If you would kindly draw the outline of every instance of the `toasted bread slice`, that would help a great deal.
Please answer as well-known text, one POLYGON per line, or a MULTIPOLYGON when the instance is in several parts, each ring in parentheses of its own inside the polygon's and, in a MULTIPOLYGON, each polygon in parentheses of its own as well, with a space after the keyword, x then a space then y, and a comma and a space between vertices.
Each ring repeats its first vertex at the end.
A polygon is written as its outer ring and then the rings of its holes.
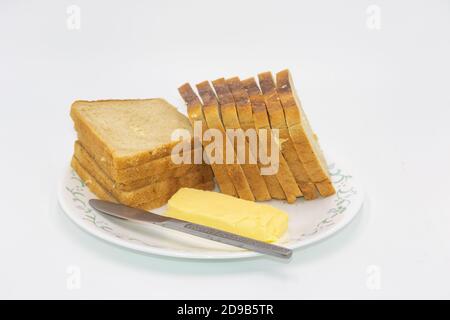
POLYGON ((226 82, 233 96, 235 102, 238 115, 241 127, 245 130, 250 129, 255 129, 253 117, 253 112, 250 100, 247 93, 240 80, 239 77, 233 77, 226 80, 226 82))
POLYGON ((271 125, 271 127, 279 129, 281 145, 281 150, 305 199, 308 200, 317 199, 318 194, 315 186, 309 178, 303 165, 303 164, 297 154, 286 123, 285 115, 276 90, 276 86, 271 73, 269 72, 265 72, 258 75, 261 90, 265 99, 271 125))
MULTIPOLYGON (((201 101, 188 83, 186 83, 178 89, 181 96, 185 102, 187 108, 187 112, 193 127, 195 122, 200 122, 202 126, 202 132, 205 132, 208 128, 206 120, 203 113, 203 107, 201 101)), ((221 192, 233 196, 238 196, 238 195, 226 168, 222 165, 211 163, 211 167, 214 173, 216 180, 221 192)), ((205 148, 212 142, 206 141, 201 137, 194 137, 195 139, 199 139, 205 148)))
MULTIPOLYGON (((92 193, 94 193, 99 199, 115 202, 119 202, 112 194, 108 192, 106 188, 101 185, 87 170, 83 168, 76 158, 74 157, 71 164, 73 169, 88 187, 92 193)), ((145 210, 149 210, 160 207, 167 203, 167 202, 175 192, 161 195, 157 198, 145 201, 146 202, 130 205, 130 206, 144 209, 145 210)), ((214 190, 214 181, 209 181, 204 183, 193 186, 193 188, 203 190, 214 190)))
POLYGON ((172 148, 180 142, 171 140, 171 133, 177 129, 185 129, 192 133, 192 128, 187 117, 183 115, 163 99, 144 99, 140 100, 112 100, 90 101, 77 101, 72 104, 71 111, 71 116, 75 124, 76 130, 84 136, 85 144, 91 143, 97 147, 96 153, 107 161, 110 160, 113 168, 120 169, 132 167, 166 156, 170 155, 172 148))
MULTIPOLYGON (((75 141, 74 154, 77 159, 80 159, 80 162, 85 163, 88 161, 94 161, 99 168, 114 182, 114 187, 121 191, 130 191, 170 178, 180 177, 189 173, 197 171, 203 166, 209 166, 206 163, 202 164, 187 164, 173 168, 164 164, 162 164, 160 160, 154 160, 157 164, 148 163, 148 167, 157 167, 158 163, 165 168, 170 168, 155 175, 153 170, 148 170, 148 172, 153 174, 150 177, 143 174, 144 178, 138 178, 137 180, 127 181, 124 183, 115 181, 105 169, 103 165, 85 149, 79 141, 75 141)), ((122 170, 131 171, 137 175, 144 170, 132 170, 129 168, 119 170, 120 173, 122 170)), ((160 168, 156 171, 162 171, 160 168)))
POLYGON ((115 188, 115 184, 101 169, 95 162, 93 159, 88 156, 82 159, 74 157, 82 167, 86 170, 111 194, 122 203, 128 205, 143 203, 166 194, 172 193, 182 187, 190 187, 204 182, 213 181, 213 176, 210 168, 199 166, 199 169, 177 178, 170 178, 130 191, 122 191, 115 188))
MULTIPOLYGON (((242 152, 245 158, 240 163, 248 182, 254 196, 257 201, 263 201, 270 200, 271 198, 264 179, 261 175, 259 168, 256 162, 256 158, 250 151, 247 138, 245 136, 243 140, 244 145, 239 145, 242 143, 234 143, 236 153, 242 152)), ((239 120, 233 96, 229 90, 224 78, 222 78, 212 81, 213 86, 216 92, 220 106, 220 109, 222 117, 222 121, 225 129, 242 129, 239 120)))
MULTIPOLYGON (((252 105, 246 91, 238 77, 234 77, 226 80, 228 86, 233 96, 234 100, 236 104, 236 108, 239 121, 241 128, 245 131, 249 129, 255 130, 258 135, 253 117, 252 105)), ((265 182, 271 198, 278 199, 285 199, 286 197, 275 175, 262 175, 265 182)), ((258 165, 260 169, 266 167, 258 161, 258 165)), ((257 160, 258 158, 258 150, 253 155, 257 160)))
POLYGON ((162 175, 169 171, 176 170, 187 172, 195 167, 193 160, 194 153, 198 150, 190 150, 190 156, 192 161, 189 163, 178 163, 173 160, 171 155, 149 161, 134 167, 131 167, 119 169, 112 167, 111 162, 105 161, 105 158, 98 153, 96 148, 92 148, 92 143, 85 139, 82 134, 78 133, 79 142, 109 177, 118 183, 126 185, 133 184, 135 181, 162 175))
POLYGON ((328 196, 334 194, 335 190, 328 172, 325 158, 315 135, 312 130, 306 115, 302 108, 301 104, 296 92, 292 79, 288 70, 284 70, 277 73, 277 88, 286 116, 286 121, 289 129, 289 133, 297 153, 303 164, 306 169, 307 173, 311 180, 315 183, 317 188, 322 196, 328 196))
MULTIPOLYGON (((250 78, 242 81, 242 83, 246 89, 252 104, 253 116, 256 128, 259 130, 267 130, 267 135, 268 139, 272 136, 271 132, 271 128, 264 99, 258 86, 254 78, 250 78)), ((301 196, 302 194, 296 182, 282 153, 280 151, 279 158, 279 169, 276 176, 286 196, 288 203, 292 203, 295 202, 296 198, 301 196)), ((269 140, 268 144, 270 147, 271 143, 269 140)), ((260 148, 265 146, 260 146, 260 148)))
POLYGON ((144 190, 152 185, 158 187, 158 183, 178 179, 184 180, 184 177, 189 177, 196 173, 205 177, 212 176, 212 173, 209 165, 205 164, 192 165, 190 170, 179 170, 179 168, 171 171, 170 170, 160 175, 150 177, 134 181, 129 184, 119 184, 108 176, 95 160, 83 147, 79 142, 75 142, 75 148, 74 157, 90 172, 109 190, 115 189, 118 192, 122 192, 126 194, 128 192, 135 193, 140 190, 144 190), (97 174, 93 173, 100 172, 97 174))
MULTIPOLYGON (((256 201, 241 166, 236 163, 227 163, 226 156, 227 145, 233 147, 227 136, 220 117, 219 105, 215 94, 208 81, 205 81, 197 84, 197 87, 199 94, 203 102, 203 111, 208 127, 216 129, 221 132, 223 138, 223 144, 222 157, 224 160, 224 166, 227 170, 228 174, 231 179, 240 198, 252 201, 256 201)), ((234 155, 233 160, 237 158, 233 148, 233 153, 234 155)))

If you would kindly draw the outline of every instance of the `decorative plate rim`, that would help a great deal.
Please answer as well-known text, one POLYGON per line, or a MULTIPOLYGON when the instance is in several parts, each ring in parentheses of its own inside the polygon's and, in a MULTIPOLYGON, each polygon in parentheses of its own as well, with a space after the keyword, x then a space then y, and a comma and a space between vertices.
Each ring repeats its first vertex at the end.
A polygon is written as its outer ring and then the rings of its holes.
MULTIPOLYGON (((87 204, 75 197, 78 195, 83 195, 80 191, 74 190, 68 190, 67 181, 68 170, 70 170, 73 179, 77 179, 81 187, 86 188, 84 183, 69 166, 65 171, 59 183, 58 194, 59 205, 67 217, 81 229, 98 238, 114 245, 130 249, 134 251, 146 254, 157 255, 175 258, 192 259, 200 260, 207 259, 221 260, 250 258, 254 257, 263 256, 258 253, 244 250, 240 251, 220 252, 212 250, 205 250, 200 252, 190 251, 184 251, 176 249, 162 248, 154 244, 149 244, 141 240, 133 238, 113 232, 110 226, 106 223, 97 221, 97 217, 98 213, 87 204), (73 201, 79 203, 78 209, 84 210, 85 215, 82 217, 77 217, 73 212, 73 210, 65 200, 64 192, 71 192, 74 197, 73 201), (91 223, 86 224, 85 220, 91 223), (93 212, 93 216, 88 214, 93 212)), ((290 243, 281 245, 291 249, 296 249, 306 247, 323 240, 338 232, 348 225, 361 210, 364 199, 364 192, 360 184, 353 176, 346 174, 332 162, 329 166, 330 174, 337 191, 335 198, 335 206, 328 211, 329 215, 318 223, 314 231, 306 235, 304 233, 295 239, 291 239, 290 243), (350 214, 344 214, 351 204, 354 208, 350 214), (350 197, 359 193, 359 196, 355 197, 357 201, 352 204, 350 197), (350 178, 353 182, 353 188, 348 188, 347 183, 350 178), (340 217, 340 221, 334 222, 335 217, 340 217)))

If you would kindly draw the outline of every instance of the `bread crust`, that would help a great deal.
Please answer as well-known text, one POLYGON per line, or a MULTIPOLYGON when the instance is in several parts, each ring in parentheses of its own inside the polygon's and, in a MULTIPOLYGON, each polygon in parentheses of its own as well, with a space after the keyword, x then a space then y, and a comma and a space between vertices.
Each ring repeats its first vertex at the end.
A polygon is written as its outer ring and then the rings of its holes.
POLYGON ((129 191, 172 177, 179 177, 198 169, 202 166, 210 166, 205 163, 201 164, 184 164, 180 166, 171 166, 172 161, 167 158, 162 158, 143 165, 141 169, 138 168, 134 169, 131 168, 115 170, 115 174, 111 174, 111 172, 107 166, 97 158, 92 155, 79 141, 76 141, 74 147, 74 155, 83 162, 84 159, 92 159, 96 164, 115 184, 115 188, 122 191, 129 191), (119 182, 113 178, 118 176, 127 178, 125 180, 120 178, 119 182), (130 177, 137 178, 134 180, 130 180, 130 177))
MULTIPOLYGON (((88 187, 92 193, 93 193, 100 199, 115 202, 120 202, 104 188, 89 172, 82 167, 74 156, 71 163, 73 169, 88 187)), ((166 204, 173 194, 166 194, 157 198, 141 203, 130 205, 130 206, 147 210, 158 208, 166 204)), ((214 182, 210 181, 195 186, 192 188, 203 190, 214 190, 214 182)))
POLYGON ((251 129, 255 129, 254 123, 253 116, 252 106, 249 98, 247 93, 240 80, 239 77, 233 77, 226 80, 227 85, 233 96, 236 105, 236 109, 238 114, 240 125, 244 130, 251 129))
POLYGON ((207 167, 201 167, 198 169, 180 177, 170 178, 153 183, 131 191, 122 191, 115 188, 115 184, 101 169, 92 158, 87 157, 80 159, 74 156, 74 159, 107 191, 114 196, 114 198, 127 205, 133 205, 150 201, 161 196, 161 195, 172 194, 182 187, 191 187, 201 183, 213 181, 213 176, 211 170, 207 167))
MULTIPOLYGON (((199 94, 203 102, 203 111, 208 128, 214 128, 219 130, 225 138, 229 141, 225 133, 225 129, 222 123, 220 116, 219 105, 216 96, 208 81, 205 81, 197 84, 197 87, 199 94)), ((226 168, 228 175, 233 182, 233 184, 239 197, 246 200, 256 201, 242 168, 239 164, 233 163, 232 164, 224 163, 223 166, 226 168)), ((225 163, 226 149, 227 143, 223 142, 223 158, 225 163)))
POLYGON ((319 144, 315 135, 312 130, 309 122, 303 110, 299 99, 296 93, 292 78, 288 70, 279 71, 276 76, 277 80, 277 90, 279 93, 280 99, 286 115, 286 120, 288 125, 290 137, 291 137, 297 154, 301 160, 311 181, 315 183, 317 188, 322 196, 328 196, 336 193, 327 169, 327 165, 319 144))
POLYGON ((281 144, 281 150, 296 181, 305 199, 309 200, 315 199, 319 196, 315 186, 309 178, 303 164, 297 154, 286 124, 285 115, 276 90, 276 86, 271 73, 269 72, 265 72, 258 75, 261 88, 266 104, 272 128, 277 128, 279 131, 281 144))
POLYGON ((206 172, 207 170, 211 170, 209 165, 205 164, 192 164, 165 171, 164 173, 125 183, 119 183, 115 181, 108 175, 94 158, 77 140, 74 147, 74 155, 84 167, 88 169, 88 171, 92 172, 93 168, 102 172, 112 182, 111 187, 121 191, 131 191, 172 178, 178 178, 194 172, 206 172), (203 169, 208 168, 210 169, 203 169))
MULTIPOLYGON (((258 130, 256 130, 255 123, 253 117, 252 105, 249 97, 239 78, 234 76, 233 78, 227 79, 226 82, 233 96, 234 100, 236 104, 236 109, 238 114, 240 125, 244 130, 253 129, 258 135, 258 130)), ((266 184, 270 197, 276 199, 287 199, 275 175, 262 175, 263 178, 266 184)), ((258 160, 258 165, 260 169, 264 167, 258 160)), ((258 158, 256 153, 253 157, 258 158)), ((259 151, 259 145, 258 148, 259 151)))
MULTIPOLYGON (((270 132, 271 128, 265 102, 260 90, 254 78, 248 78, 250 79, 243 80, 242 83, 246 90, 251 101, 255 126, 259 130, 268 130, 267 137, 272 137, 270 132)), ((275 175, 279 183, 285 194, 287 202, 291 203, 295 202, 296 198, 302 195, 302 194, 282 153, 280 151, 279 158, 279 169, 276 175, 275 175)))
MULTIPOLYGON (((117 183, 127 185, 132 185, 136 180, 149 179, 154 176, 163 175, 168 171, 175 170, 181 172, 188 171, 192 168, 192 164, 176 163, 173 161, 170 155, 149 161, 137 166, 120 169, 113 167, 111 163, 100 154, 95 146, 86 139, 80 132, 78 135, 79 140, 78 141, 89 154, 98 164, 107 175, 117 183)), ((192 157, 195 150, 190 151, 192 157)))
MULTIPOLYGON (((259 166, 256 163, 256 157, 252 154, 250 154, 250 150, 247 139, 246 137, 244 146, 245 159, 246 159, 245 163, 240 163, 246 177, 252 192, 257 201, 265 201, 271 199, 265 180, 260 174, 259 166), (253 163, 248 160, 252 157, 253 163)), ((213 86, 216 92, 220 106, 223 124, 226 129, 242 129, 239 120, 234 99, 232 94, 229 89, 224 78, 221 78, 216 80, 212 81, 213 86)), ((235 143, 235 153, 237 153, 238 147, 235 143)))
MULTIPOLYGON (((208 128, 206 120, 203 113, 203 107, 201 102, 199 98, 195 93, 190 84, 186 83, 184 85, 180 86, 178 90, 185 103, 187 107, 187 111, 189 119, 192 125, 197 121, 201 122, 202 126, 202 132, 205 132, 208 128)), ((211 167, 214 173, 215 178, 220 189, 222 193, 227 194, 233 196, 238 196, 238 195, 231 179, 228 174, 226 168, 218 164, 211 164, 211 167)), ((200 140, 204 147, 206 147, 212 142, 204 141, 200 136, 200 140)))

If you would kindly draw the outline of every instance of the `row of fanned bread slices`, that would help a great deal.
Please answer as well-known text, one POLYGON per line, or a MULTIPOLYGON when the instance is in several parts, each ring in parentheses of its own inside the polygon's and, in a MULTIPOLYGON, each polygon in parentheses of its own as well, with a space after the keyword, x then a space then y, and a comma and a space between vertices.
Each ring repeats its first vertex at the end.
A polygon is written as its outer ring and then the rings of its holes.
MULTIPOLYGON (((188 115, 192 125, 199 120, 204 129, 219 129, 224 135, 226 129, 254 129, 259 132, 267 129, 266 136, 271 137, 271 129, 278 129, 280 146, 278 171, 270 175, 261 175, 262 162, 210 164, 221 192, 247 200, 258 201, 273 199, 285 199, 291 204, 299 197, 309 200, 322 196, 326 197, 335 193, 325 160, 316 136, 312 130, 298 98, 289 71, 284 69, 276 74, 276 82, 270 72, 258 73, 259 87, 254 78, 244 80, 234 77, 226 80, 222 78, 212 81, 212 87, 208 81, 197 84, 198 96, 188 82, 181 86, 179 92, 187 106, 188 115)), ((213 142, 202 140, 203 148, 213 142)), ((248 148, 248 139, 245 147, 248 148)))

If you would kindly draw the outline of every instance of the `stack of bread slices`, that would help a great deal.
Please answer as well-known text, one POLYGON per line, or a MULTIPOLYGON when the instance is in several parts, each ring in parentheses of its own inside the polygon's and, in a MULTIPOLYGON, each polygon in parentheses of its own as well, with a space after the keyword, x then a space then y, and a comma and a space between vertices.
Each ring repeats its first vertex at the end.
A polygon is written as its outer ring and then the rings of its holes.
POLYGON ((188 118, 162 99, 79 101, 72 103, 71 114, 78 137, 71 166, 94 194, 103 199, 149 210, 164 205, 175 192, 184 187, 206 190, 214 190, 214 178, 222 193, 252 201, 263 201, 273 199, 284 199, 290 204, 300 197, 308 200, 329 196, 335 193, 325 158, 296 93, 289 70, 277 72, 275 80, 270 72, 259 73, 258 80, 251 78, 241 81, 237 76, 229 79, 220 78, 211 82, 205 81, 196 85, 198 95, 187 82, 178 89, 187 106, 188 118), (224 140, 220 148, 213 152, 222 154, 222 162, 211 161, 207 152, 214 140, 195 135, 197 123, 201 128, 201 133, 214 128, 224 140), (250 136, 245 136, 240 144, 228 132, 235 130, 243 132, 254 131, 257 138, 263 136, 268 138, 265 144, 258 139, 257 148, 252 148, 250 136), (272 156, 276 152, 276 170, 263 173, 266 168, 274 164, 262 159, 262 155, 272 156), (173 133, 181 129, 188 133, 182 140, 173 140, 173 133), (183 162, 173 160, 175 147, 182 153, 183 162), (244 151, 244 161, 237 158, 244 151), (232 154, 232 161, 227 157, 232 154))
MULTIPOLYGON (((161 99, 77 101, 71 107, 71 114, 78 137, 72 162, 72 167, 94 194, 103 199, 149 210, 164 205, 175 192, 182 187, 188 187, 211 191, 214 187, 213 176, 210 166, 204 163, 196 164, 192 161, 188 163, 181 163, 173 161, 171 152, 174 146, 181 142, 170 139, 173 131, 179 129, 188 130, 192 135, 192 128, 187 117, 178 112, 175 107, 161 99)), ((190 157, 194 152, 191 138, 180 143, 186 143, 190 151, 190 157)))
MULTIPOLYGON (((278 133, 278 170, 272 174, 261 174, 261 170, 266 164, 259 158, 261 147, 268 155, 273 151, 268 149, 272 144, 259 144, 257 153, 247 145, 251 142, 247 138, 244 146, 246 155, 252 154, 256 161, 251 163, 249 156, 242 162, 210 163, 221 192, 247 200, 258 201, 273 199, 285 199, 291 204, 299 197, 309 200, 332 195, 335 191, 328 170, 326 161, 319 144, 299 101, 289 71, 284 70, 276 74, 276 81, 270 72, 266 72, 258 74, 258 82, 253 78, 244 80, 234 77, 226 80, 222 78, 212 81, 212 85, 207 81, 196 84, 198 95, 188 83, 181 86, 179 92, 186 104, 189 118, 192 124, 196 122, 201 123, 203 129, 217 129, 225 135, 226 129, 254 129, 259 134, 264 133, 268 138, 276 136, 271 134, 276 129, 278 133)), ((234 153, 238 152, 236 144, 233 140, 230 144, 224 143, 223 153, 227 153, 226 146, 235 148, 234 153)), ((203 145, 206 149, 212 141, 203 141, 203 145)))

